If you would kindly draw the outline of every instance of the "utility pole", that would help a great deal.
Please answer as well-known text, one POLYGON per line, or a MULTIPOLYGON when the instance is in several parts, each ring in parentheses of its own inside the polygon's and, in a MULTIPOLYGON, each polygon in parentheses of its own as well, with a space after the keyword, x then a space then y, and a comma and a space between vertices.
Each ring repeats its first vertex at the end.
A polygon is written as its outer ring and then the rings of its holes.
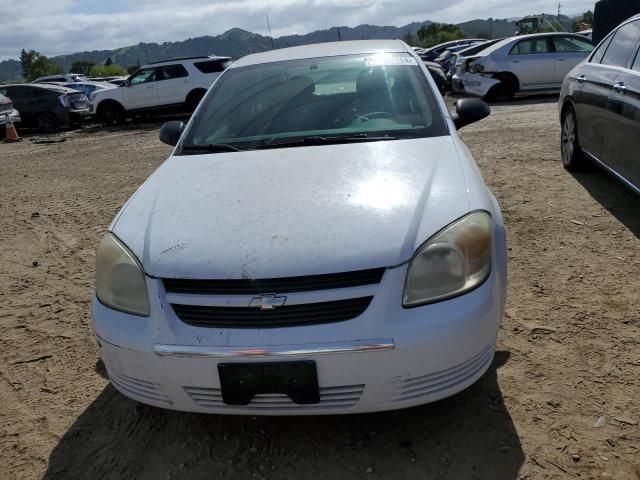
POLYGON ((268 12, 266 12, 266 19, 268 27, 269 33, 269 34, 271 41, 272 49, 275 49, 273 36, 272 35, 269 18, 268 12))

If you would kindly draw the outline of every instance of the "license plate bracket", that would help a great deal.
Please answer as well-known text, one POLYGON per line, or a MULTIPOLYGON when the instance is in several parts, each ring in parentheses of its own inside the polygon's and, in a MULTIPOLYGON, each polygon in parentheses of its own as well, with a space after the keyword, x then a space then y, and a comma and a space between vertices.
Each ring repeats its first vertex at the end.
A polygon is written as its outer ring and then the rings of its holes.
POLYGON ((222 393, 223 402, 228 405, 248 405, 255 395, 273 393, 286 394, 295 404, 317 404, 320 400, 316 365, 315 361, 297 361, 293 362, 228 363, 217 364, 222 393))

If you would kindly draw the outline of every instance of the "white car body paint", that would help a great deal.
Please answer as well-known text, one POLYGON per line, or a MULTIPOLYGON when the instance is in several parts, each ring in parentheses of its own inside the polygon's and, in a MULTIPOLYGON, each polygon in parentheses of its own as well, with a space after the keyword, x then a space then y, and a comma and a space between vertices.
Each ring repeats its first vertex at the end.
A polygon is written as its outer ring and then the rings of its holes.
POLYGON ((494 85, 500 84, 500 81, 490 77, 491 76, 480 74, 474 74, 467 72, 454 75, 455 78, 460 80, 462 84, 462 90, 467 94, 480 97, 484 97, 494 85))
MULTIPOLYGON (((431 138, 170 157, 131 197, 108 228, 137 255, 145 270, 151 315, 145 318, 112 310, 93 297, 93 328, 113 386, 129 397, 159 407, 192 412, 269 415, 358 413, 404 408, 448 397, 472 385, 490 366, 504 309, 506 285, 506 237, 500 208, 483 181, 478 168, 456 130, 441 95, 435 95, 451 135, 431 138), (361 316, 343 322, 278 328, 203 328, 181 322, 170 304, 225 306, 248 306, 256 295, 198 295, 166 292, 162 278, 222 279, 269 278, 337 273, 382 267, 386 268, 379 284, 285 294, 287 306, 371 296, 373 300, 361 316), (477 288, 461 296, 415 308, 402 308, 402 297, 409 260, 420 245, 450 223, 475 210, 484 210, 492 215, 492 268, 488 279, 477 288), (258 395, 248 406, 233 406, 223 403, 217 367, 220 363, 307 360, 316 361, 321 400, 318 404, 300 405, 281 394, 258 395)), ((309 45, 248 56, 230 67, 299 58, 412 50, 398 40, 309 45)), ((424 66, 420 66, 434 93, 438 91, 424 66)))

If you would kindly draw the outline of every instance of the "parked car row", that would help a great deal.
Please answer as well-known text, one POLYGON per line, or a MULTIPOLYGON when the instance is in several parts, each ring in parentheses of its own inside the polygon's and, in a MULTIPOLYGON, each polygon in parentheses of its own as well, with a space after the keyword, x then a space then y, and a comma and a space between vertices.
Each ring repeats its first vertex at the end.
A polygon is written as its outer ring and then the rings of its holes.
POLYGON ((89 116, 88 100, 85 94, 76 90, 59 85, 37 83, 33 84, 0 85, 0 95, 11 99, 12 104, 19 113, 21 127, 28 127, 37 128, 43 131, 52 132, 64 127, 71 127, 79 125, 89 116))
MULTIPOLYGON (((213 82, 233 61, 230 57, 199 56, 155 63, 143 66, 117 86, 113 83, 122 80, 117 77, 87 78, 77 74, 69 74, 41 77, 28 84, 0 85, 0 93, 9 98, 4 105, 6 110, 9 100, 15 112, 11 118, 22 127, 33 127, 50 132, 66 127, 79 125, 83 120, 92 115, 105 124, 122 123, 128 118, 151 113, 178 112, 192 112, 213 82)), ((0 122, 5 123, 6 115, 0 114, 0 122)))
POLYGON ((524 35, 489 41, 480 41, 473 39, 461 40, 457 43, 449 42, 431 49, 420 58, 431 58, 434 52, 441 52, 435 61, 441 66, 449 87, 454 91, 497 100, 508 100, 518 93, 559 91, 563 80, 568 72, 592 52, 594 47, 591 41, 584 35, 562 32, 524 35))

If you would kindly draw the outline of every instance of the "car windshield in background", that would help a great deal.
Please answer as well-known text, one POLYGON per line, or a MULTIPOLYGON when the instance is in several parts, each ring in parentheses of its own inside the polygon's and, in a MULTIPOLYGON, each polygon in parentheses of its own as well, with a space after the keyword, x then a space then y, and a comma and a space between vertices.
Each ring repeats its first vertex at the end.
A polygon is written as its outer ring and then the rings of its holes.
POLYGON ((211 151, 228 151, 259 148, 272 148, 291 145, 306 145, 440 136, 448 134, 446 123, 426 78, 414 57, 406 54, 377 54, 317 58, 261 64, 229 69, 220 79, 206 98, 183 142, 182 154, 211 151))

